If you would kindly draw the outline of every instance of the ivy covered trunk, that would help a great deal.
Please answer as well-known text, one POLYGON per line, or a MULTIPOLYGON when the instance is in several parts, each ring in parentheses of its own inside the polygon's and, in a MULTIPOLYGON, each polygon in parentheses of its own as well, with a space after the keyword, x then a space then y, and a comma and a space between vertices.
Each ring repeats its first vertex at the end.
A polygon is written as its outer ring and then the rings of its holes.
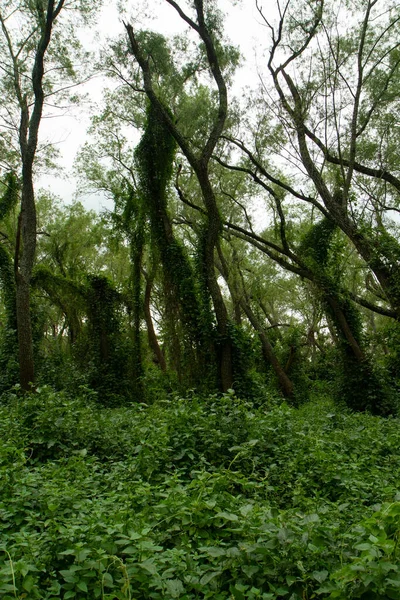
MULTIPOLYGON (((201 344, 210 351, 211 346, 216 349, 220 390, 225 391, 232 387, 233 378, 232 359, 232 342, 229 332, 229 320, 221 291, 218 285, 215 269, 214 253, 222 228, 222 224, 216 199, 209 175, 209 165, 212 155, 225 126, 228 106, 227 89, 220 63, 220 49, 214 35, 213 27, 202 0, 194 0, 193 6, 196 16, 195 21, 185 15, 179 6, 170 2, 181 16, 198 35, 205 50, 210 71, 217 88, 218 106, 207 133, 200 146, 192 144, 186 137, 171 114, 153 82, 153 64, 140 40, 136 36, 131 24, 125 24, 130 44, 130 48, 142 71, 144 89, 150 101, 154 117, 161 123, 180 148, 197 177, 206 210, 206 228, 204 237, 201 241, 200 259, 203 261, 200 285, 205 295, 211 297, 217 324, 217 337, 216 344, 212 344, 212 339, 209 335, 209 331, 203 331, 203 327, 207 330, 212 322, 207 315, 202 314, 202 310, 185 315, 191 325, 200 330, 201 340, 206 333, 206 344, 201 344), (196 323, 196 314, 200 316, 200 321, 196 323)), ((207 309, 208 305, 207 299, 200 299, 200 308, 207 309)), ((192 277, 182 273, 180 277, 188 282, 194 281, 192 277)), ((159 152, 160 144, 153 149, 155 157, 159 152)), ((181 260, 181 266, 188 265, 187 261, 181 260)), ((194 298, 191 291, 186 299, 194 298)))
POLYGON ((34 196, 32 168, 33 162, 33 153, 27 148, 23 158, 21 211, 18 230, 15 263, 16 291, 16 308, 20 377, 20 385, 23 390, 29 390, 34 381, 34 361, 30 301, 30 284, 35 256, 36 244, 36 212, 34 196), (19 258, 20 246, 22 246, 21 258, 19 258))
POLYGON ((20 382, 21 388, 26 391, 30 389, 31 385, 34 381, 34 362, 32 336, 31 320, 30 315, 30 287, 28 282, 19 274, 16 279, 16 297, 17 319, 18 344, 19 354, 20 382))
MULTIPOLYGON (((204 318, 206 303, 201 301, 200 285, 184 246, 175 236, 168 208, 169 183, 171 178, 176 147, 176 142, 161 118, 159 111, 149 104, 145 131, 135 153, 136 161, 139 173, 139 195, 143 211, 148 215, 151 237, 162 267, 165 295, 167 300, 166 309, 170 330, 170 336, 174 344, 173 354, 176 368, 179 372, 183 369, 193 380, 186 383, 197 385, 200 381, 201 371, 207 362, 212 334, 210 328, 211 318, 204 318), (177 318, 182 326, 183 340, 179 340, 176 332, 177 318), (192 349, 194 349, 194 362, 193 377, 190 372, 193 366, 192 349), (186 364, 180 365, 179 355, 186 364), (180 350, 181 342, 185 347, 180 350)), ((210 287, 209 269, 207 269, 207 287, 210 287)), ((214 275, 213 275, 218 292, 221 294, 214 275)))
POLYGON ((224 393, 233 386, 232 351, 232 341, 228 330, 229 320, 227 311, 221 290, 217 280, 215 261, 215 253, 219 240, 222 229, 222 220, 218 209, 214 192, 209 179, 208 168, 207 164, 200 164, 200 167, 195 171, 203 194, 203 198, 207 213, 207 227, 203 239, 204 246, 202 254, 202 258, 204 262, 204 270, 207 288, 212 300, 217 323, 218 342, 219 352, 218 361, 220 386, 224 393))

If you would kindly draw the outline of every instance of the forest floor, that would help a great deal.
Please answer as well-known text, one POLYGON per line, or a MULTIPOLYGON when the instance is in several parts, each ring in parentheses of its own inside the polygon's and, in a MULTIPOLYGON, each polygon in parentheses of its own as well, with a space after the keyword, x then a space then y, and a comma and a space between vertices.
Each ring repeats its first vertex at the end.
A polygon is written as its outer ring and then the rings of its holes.
POLYGON ((0 408, 0 596, 3 600, 28 599, 181 599, 269 599, 308 600, 314 598, 348 599, 400 599, 400 421, 352 413, 323 397, 295 409, 273 398, 259 408, 234 396, 161 400, 150 407, 133 404, 125 408, 99 408, 86 392, 77 400, 45 387, 32 396, 20 397, 17 392, 6 395, 0 408))

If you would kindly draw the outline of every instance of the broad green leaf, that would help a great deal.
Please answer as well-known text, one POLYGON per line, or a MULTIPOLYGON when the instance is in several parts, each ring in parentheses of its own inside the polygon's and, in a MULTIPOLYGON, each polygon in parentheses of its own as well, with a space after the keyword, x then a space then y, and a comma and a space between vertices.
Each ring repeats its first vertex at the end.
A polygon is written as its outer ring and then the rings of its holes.
POLYGON ((239 517, 235 514, 228 512, 223 511, 218 513, 215 516, 215 518, 221 518, 228 521, 238 521, 239 519, 239 517))
POLYGON ((166 588, 169 594, 172 598, 178 598, 185 593, 185 590, 183 585, 181 581, 177 579, 172 579, 174 580, 166 580, 165 583, 166 588))

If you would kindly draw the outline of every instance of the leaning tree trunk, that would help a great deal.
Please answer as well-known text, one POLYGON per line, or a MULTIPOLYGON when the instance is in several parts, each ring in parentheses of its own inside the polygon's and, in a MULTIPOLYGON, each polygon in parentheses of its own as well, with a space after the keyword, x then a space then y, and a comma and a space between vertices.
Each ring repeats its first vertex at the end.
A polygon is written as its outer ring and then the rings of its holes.
POLYGON ((151 294, 153 282, 151 276, 146 276, 146 282, 144 298, 144 313, 147 329, 149 346, 153 353, 153 359, 156 364, 158 364, 162 372, 166 373, 166 363, 164 355, 159 343, 154 327, 151 311, 151 294))
POLYGON ((224 393, 233 386, 232 341, 228 330, 229 322, 228 314, 221 289, 218 283, 215 262, 215 251, 219 243, 222 226, 221 216, 218 209, 214 191, 209 179, 208 166, 203 165, 195 171, 202 191, 204 203, 207 211, 207 227, 204 238, 203 258, 207 287, 211 297, 215 313, 217 324, 217 330, 219 337, 219 373, 221 389, 224 393))
POLYGON ((271 366, 277 377, 281 389, 285 397, 292 398, 294 394, 294 388, 292 382, 276 356, 273 348, 269 340, 266 332, 260 320, 251 308, 249 300, 246 293, 244 282, 242 292, 240 293, 230 277, 230 270, 223 254, 220 244, 217 245, 220 262, 218 267, 228 286, 233 302, 241 307, 251 324, 253 328, 258 334, 262 348, 262 353, 266 363, 271 366))
POLYGON ((241 305, 253 328, 257 331, 262 347, 263 355, 267 363, 271 365, 277 377, 281 389, 285 397, 292 398, 294 393, 293 384, 282 366, 275 355, 273 348, 262 325, 248 303, 242 299, 241 305))

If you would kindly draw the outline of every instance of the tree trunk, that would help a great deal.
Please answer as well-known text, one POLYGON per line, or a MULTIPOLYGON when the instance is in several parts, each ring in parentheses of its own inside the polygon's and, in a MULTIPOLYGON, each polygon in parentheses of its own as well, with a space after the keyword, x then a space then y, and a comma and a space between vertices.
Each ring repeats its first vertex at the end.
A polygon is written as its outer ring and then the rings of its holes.
POLYGON ((146 283, 144 299, 144 312, 145 320, 147 328, 149 345, 152 351, 154 356, 154 360, 159 366, 163 372, 166 372, 166 363, 164 355, 158 341, 157 335, 156 335, 151 314, 150 303, 151 298, 152 282, 151 278, 147 278, 146 283))
POLYGON ((233 378, 232 367, 232 345, 228 329, 228 317, 222 294, 218 284, 215 271, 214 252, 222 228, 222 224, 215 196, 209 177, 208 168, 209 162, 219 138, 224 128, 227 112, 227 89, 219 63, 219 54, 216 49, 213 36, 208 29, 202 0, 194 0, 194 6, 197 16, 197 23, 191 20, 174 2, 170 2, 176 9, 180 15, 200 37, 206 50, 208 62, 215 82, 218 88, 218 111, 214 119, 208 136, 200 152, 183 134, 179 129, 153 87, 151 64, 138 42, 131 25, 125 24, 133 53, 143 73, 144 88, 150 101, 159 113, 167 127, 195 172, 200 186, 207 214, 207 230, 204 238, 203 257, 205 284, 213 302, 217 324, 219 349, 219 374, 221 391, 225 392, 232 387, 233 378))
POLYGON ((217 280, 214 252, 217 247, 222 229, 222 222, 213 189, 209 180, 208 170, 208 166, 202 166, 195 171, 201 188, 204 202, 207 212, 207 228, 204 238, 203 260, 207 279, 207 286, 210 293, 214 308, 217 324, 217 328, 219 336, 219 373, 222 392, 225 392, 232 387, 233 381, 232 348, 232 344, 228 329, 229 318, 221 290, 217 280))
POLYGON ((337 329, 339 329, 343 337, 345 338, 355 357, 358 362, 363 362, 365 358, 365 355, 360 346, 354 335, 343 311, 338 301, 334 298, 330 296, 326 296, 326 300, 329 305, 330 306, 335 317, 335 322, 337 329))
POLYGON ((20 385, 23 390, 28 391, 34 382, 34 367, 33 344, 30 308, 30 285, 36 249, 36 212, 34 196, 32 168, 33 158, 28 150, 23 158, 22 181, 21 211, 19 219, 15 260, 16 296, 16 309, 20 375, 20 385), (22 254, 20 259, 19 254, 22 245, 22 254))
POLYGON ((257 332, 261 342, 263 355, 265 359, 272 367, 278 379, 282 391, 285 397, 292 398, 294 393, 293 384, 275 355, 273 348, 262 325, 248 303, 242 299, 241 303, 244 311, 251 324, 257 332))
POLYGON ((30 390, 34 380, 34 365, 31 322, 30 311, 30 288, 29 284, 20 274, 16 279, 16 298, 17 320, 18 345, 19 353, 20 384, 22 389, 26 391, 30 390))
POLYGON ((48 0, 46 9, 38 3, 37 8, 39 15, 38 24, 41 30, 41 35, 36 48, 35 57, 32 72, 32 88, 34 95, 34 100, 31 115, 28 100, 28 95, 22 91, 17 63, 14 59, 14 86, 20 109, 19 141, 22 163, 22 178, 21 211, 19 221, 19 227, 15 258, 16 298, 18 341, 20 368, 20 382, 23 390, 30 390, 30 384, 34 382, 34 363, 32 331, 30 309, 30 282, 35 258, 36 242, 36 212, 33 181, 33 166, 38 143, 38 136, 44 102, 43 78, 45 73, 44 64, 44 58, 50 42, 53 24, 64 4, 64 0, 60 0, 55 8, 53 0, 48 0))

